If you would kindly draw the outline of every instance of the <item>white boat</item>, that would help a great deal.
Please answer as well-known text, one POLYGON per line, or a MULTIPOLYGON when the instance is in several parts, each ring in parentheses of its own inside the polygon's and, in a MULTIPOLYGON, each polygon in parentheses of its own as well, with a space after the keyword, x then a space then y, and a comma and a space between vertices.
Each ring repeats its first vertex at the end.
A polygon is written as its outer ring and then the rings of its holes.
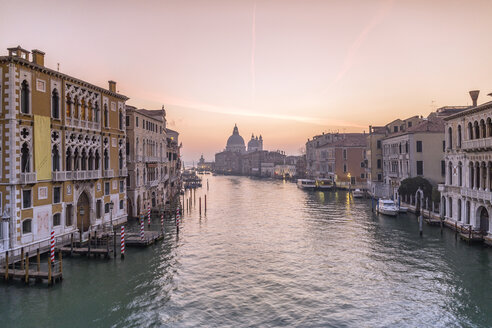
POLYGON ((391 216, 395 216, 398 214, 399 210, 398 208, 392 200, 386 199, 379 199, 377 207, 377 212, 380 213, 391 216))
POLYGON ((314 190, 316 187, 316 182, 315 180, 305 179, 298 179, 297 182, 297 187, 303 189, 310 190, 314 190))
POLYGON ((364 192, 359 189, 355 189, 352 193, 353 198, 362 198, 364 196, 364 192))
POLYGON ((331 179, 327 179, 321 178, 323 179, 316 179, 315 184, 316 182, 316 187, 321 190, 325 190, 332 189, 333 187, 333 182, 331 179))
POLYGON ((400 206, 398 207, 399 213, 407 213, 408 209, 408 207, 404 206, 400 206))

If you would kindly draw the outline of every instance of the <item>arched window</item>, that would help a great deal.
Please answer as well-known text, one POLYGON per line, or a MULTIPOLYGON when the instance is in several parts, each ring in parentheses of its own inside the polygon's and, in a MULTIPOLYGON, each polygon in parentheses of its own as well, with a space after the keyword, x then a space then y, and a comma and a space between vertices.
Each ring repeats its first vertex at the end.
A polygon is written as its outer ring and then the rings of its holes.
POLYGON ((452 164, 450 161, 448 164, 448 184, 451 185, 453 184, 452 171, 452 164))
POLYGON ((486 122, 487 126, 487 137, 492 137, 492 122, 491 118, 487 118, 486 122))
POLYGON ((94 120, 93 115, 93 106, 91 101, 88 102, 87 111, 87 120, 91 122, 94 120))
POLYGON ((452 129, 450 126, 448 129, 448 145, 447 147, 448 149, 452 149, 452 142, 453 138, 452 133, 452 129))
POLYGON ((82 120, 86 120, 86 103, 84 99, 82 99, 81 104, 80 119, 82 120))
POLYGON ((470 162, 469 165, 469 186, 470 188, 474 188, 474 166, 473 162, 470 162))
POLYGON ((74 152, 74 171, 78 171, 80 166, 79 165, 79 151, 77 147, 74 152))
POLYGON ((22 173, 31 172, 30 157, 30 151, 29 147, 27 143, 23 143, 22 147, 21 148, 21 171, 22 173))
POLYGON ((29 114, 30 112, 29 107, 30 109, 30 92, 28 82, 25 80, 24 80, 21 85, 21 112, 24 114, 29 114))
POLYGON ((119 129, 122 130, 124 129, 123 115, 121 111, 119 113, 119 129))
POLYGON ((66 163, 65 161, 66 167, 66 171, 71 171, 72 169, 72 157, 71 150, 69 147, 66 152, 66 163))
POLYGON ((461 188, 462 184, 462 164, 460 161, 458 164, 458 184, 461 188))
POLYGON ((55 171, 60 171, 60 156, 58 148, 58 146, 54 145, 52 151, 52 171, 57 172, 55 171))
POLYGON ((445 216, 446 216, 446 198, 443 196, 442 195, 441 201, 442 215, 445 216))
POLYGON ((461 221, 462 219, 462 203, 461 199, 458 199, 457 215, 458 221, 461 221))
POLYGON ((86 169, 87 171, 87 154, 85 149, 82 150, 81 161, 81 170, 85 171, 86 169))
POLYGON ((94 110, 94 120, 95 122, 99 122, 100 121, 100 117, 99 114, 100 116, 99 110, 98 103, 96 102, 94 110))
POLYGON ((109 170, 109 156, 107 148, 105 151, 104 149, 104 155, 103 153, 104 159, 104 170, 109 170))
POLYGON ((479 139, 480 137, 479 124, 476 120, 474 123, 475 136, 474 134, 474 138, 476 139, 479 139))
POLYGON ((60 118, 59 103, 59 97, 57 89, 55 88, 52 93, 51 105, 52 107, 52 117, 57 119, 60 118))
POLYGON ((94 158, 93 151, 91 150, 89 150, 88 165, 88 170, 93 170, 94 168, 94 158))
POLYGON ((100 159, 99 150, 96 150, 95 155, 94 171, 95 170, 99 170, 100 164, 100 159))
POLYGON ((122 170, 123 168, 123 157, 121 149, 119 152, 119 169, 122 170))
POLYGON ((457 147, 460 148, 461 148, 462 136, 461 125, 458 125, 458 126, 457 147))
POLYGON ((74 111, 74 117, 75 119, 79 119, 79 104, 80 106, 79 102, 78 97, 75 97, 74 100, 74 108, 73 113, 74 111))
POLYGON ((486 127, 485 122, 482 118, 482 120, 480 120, 480 124, 481 138, 486 138, 486 127))
POLYGON ((103 118, 104 122, 104 127, 109 127, 109 121, 108 123, 109 116, 108 107, 107 109, 107 104, 105 104, 104 107, 104 120, 103 118))
POLYGON ((471 140, 473 139, 473 127, 471 122, 469 122, 468 125, 468 139, 471 140))
POLYGON ((449 209, 448 214, 449 218, 453 218, 453 207, 452 198, 450 197, 448 197, 449 209))
POLYGON ((66 102, 66 116, 67 118, 72 116, 72 109, 71 107, 72 103, 71 99, 69 95, 67 95, 66 102))

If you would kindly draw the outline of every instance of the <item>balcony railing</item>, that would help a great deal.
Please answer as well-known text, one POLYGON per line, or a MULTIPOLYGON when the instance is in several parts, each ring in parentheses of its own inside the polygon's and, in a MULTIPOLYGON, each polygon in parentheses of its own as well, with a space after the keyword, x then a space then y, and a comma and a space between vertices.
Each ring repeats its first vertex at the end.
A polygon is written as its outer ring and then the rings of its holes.
POLYGON ((145 185, 148 188, 154 187, 158 185, 159 184, 159 180, 155 180, 151 181, 147 181, 145 185))
POLYGON ((35 172, 26 172, 24 173, 20 173, 20 182, 21 184, 25 184, 36 183, 37 179, 37 173, 35 172))
POLYGON ((466 151, 467 150, 473 150, 488 149, 492 149, 492 137, 487 137, 489 138, 484 138, 472 140, 467 140, 463 141, 462 146, 461 148, 466 151))
POLYGON ((158 156, 144 156, 144 161, 147 162, 160 162, 160 157, 158 156))
POLYGON ((66 125, 70 127, 71 127, 94 130, 100 130, 100 124, 99 122, 95 122, 82 120, 75 118, 67 117, 65 120, 66 125))
POLYGON ((103 175, 105 179, 106 178, 110 178, 114 177, 114 170, 110 169, 112 170, 105 170, 103 175))
POLYGON ((492 193, 491 191, 481 190, 476 190, 468 188, 462 188, 461 191, 461 195, 467 197, 469 197, 475 199, 487 201, 492 202, 492 193))
POLYGON ((83 171, 56 171, 52 172, 52 180, 55 181, 59 181, 80 180, 84 180, 97 179, 101 178, 101 174, 100 170, 87 170, 83 171))
POLYGON ((126 168, 121 168, 123 169, 119 169, 119 176, 122 177, 126 177, 128 174, 128 169, 126 168))

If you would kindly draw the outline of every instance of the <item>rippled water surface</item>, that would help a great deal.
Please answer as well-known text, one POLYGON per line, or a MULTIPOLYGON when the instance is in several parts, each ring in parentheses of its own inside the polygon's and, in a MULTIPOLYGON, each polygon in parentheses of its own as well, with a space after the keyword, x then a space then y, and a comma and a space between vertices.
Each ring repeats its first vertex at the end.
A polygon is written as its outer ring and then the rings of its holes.
POLYGON ((492 249, 466 245, 450 231, 424 226, 424 238, 419 237, 417 222, 412 214, 394 218, 372 215, 370 200, 353 199, 345 192, 308 192, 297 189, 295 184, 279 181, 257 180, 244 177, 207 176, 211 188, 196 191, 196 208, 189 213, 185 211, 178 239, 172 221, 166 223, 166 240, 146 249, 128 249, 125 260, 74 258, 64 260, 64 282, 52 288, 41 286, 27 288, 20 284, 0 284, 0 326, 24 327, 266 327, 289 326, 307 327, 492 327, 492 249), (207 215, 198 216, 198 201, 207 193, 207 215))

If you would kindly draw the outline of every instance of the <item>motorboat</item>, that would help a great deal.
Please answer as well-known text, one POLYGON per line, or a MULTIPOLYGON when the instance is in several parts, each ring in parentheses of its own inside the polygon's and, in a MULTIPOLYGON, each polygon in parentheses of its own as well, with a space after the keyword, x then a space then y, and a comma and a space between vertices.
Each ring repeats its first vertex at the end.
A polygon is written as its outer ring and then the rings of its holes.
POLYGON ((401 204, 398 208, 399 213, 407 213, 408 209, 409 208, 405 206, 401 206, 401 204))
POLYGON ((352 193, 353 198, 363 198, 364 194, 364 192, 363 191, 359 189, 355 189, 352 193))
POLYGON ((379 199, 377 207, 377 212, 380 213, 390 216, 395 216, 399 213, 399 208, 395 204, 393 200, 387 199, 379 199))
POLYGON ((316 187, 321 190, 328 190, 333 188, 333 182, 331 179, 319 178, 321 179, 316 179, 315 184, 316 182, 316 187))
POLYGON ((310 190, 314 190, 316 187, 316 182, 315 180, 305 179, 298 179, 297 182, 297 187, 303 189, 310 190))

